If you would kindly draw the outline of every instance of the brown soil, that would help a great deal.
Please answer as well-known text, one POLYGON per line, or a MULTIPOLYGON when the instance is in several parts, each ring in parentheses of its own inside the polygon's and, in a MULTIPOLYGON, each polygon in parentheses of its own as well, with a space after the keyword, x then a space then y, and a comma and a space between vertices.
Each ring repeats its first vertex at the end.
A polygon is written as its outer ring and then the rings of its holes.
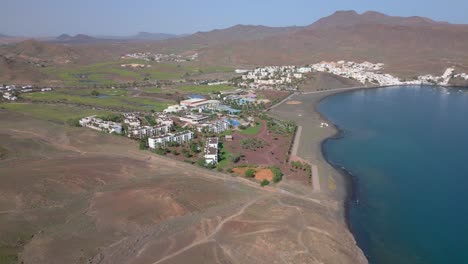
POLYGON ((182 263, 275 263, 279 258, 288 263, 366 263, 364 256, 357 247, 342 218, 342 208, 336 203, 311 194, 304 195, 291 189, 280 192, 270 188, 261 188, 259 184, 242 178, 218 173, 139 150, 135 142, 125 138, 101 133, 84 128, 71 128, 9 112, 0 109, 0 145, 8 151, 6 158, 0 161, 0 248, 0 259, 11 259, 17 256, 20 263, 48 264, 75 263, 103 264, 182 263))
MULTIPOLYGON (((271 170, 267 168, 254 168, 255 170, 255 179, 259 181, 261 181, 265 179, 271 182, 273 179, 273 174, 271 170)), ((246 171, 250 168, 246 167, 241 167, 239 168, 233 168, 233 171, 238 174, 242 176, 244 176, 246 171)))

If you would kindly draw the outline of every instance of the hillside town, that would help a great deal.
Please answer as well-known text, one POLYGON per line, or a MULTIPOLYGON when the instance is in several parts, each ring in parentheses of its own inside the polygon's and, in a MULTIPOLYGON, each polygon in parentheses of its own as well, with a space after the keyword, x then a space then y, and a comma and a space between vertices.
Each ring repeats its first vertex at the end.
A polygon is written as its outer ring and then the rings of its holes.
POLYGON ((242 74, 242 80, 237 83, 238 87, 245 88, 262 90, 269 89, 296 91, 300 83, 307 78, 307 74, 313 72, 323 72, 355 80, 365 85, 378 85, 385 86, 411 84, 409 85, 420 84, 434 84, 448 86, 452 78, 462 78, 468 81, 468 75, 464 73, 460 73, 456 74, 454 68, 449 68, 440 76, 426 75, 418 76, 415 80, 403 81, 389 74, 383 73, 384 63, 372 63, 367 61, 360 63, 342 60, 335 62, 322 62, 301 67, 295 66, 271 66, 256 68, 252 70, 235 69, 236 73, 242 74))
POLYGON ((305 78, 304 74, 312 71, 311 68, 306 67, 286 66, 269 66, 265 67, 257 68, 251 71, 247 70, 237 69, 236 73, 242 73, 242 81, 237 84, 239 87, 246 88, 263 90, 268 89, 295 91, 298 89, 298 83, 305 78))

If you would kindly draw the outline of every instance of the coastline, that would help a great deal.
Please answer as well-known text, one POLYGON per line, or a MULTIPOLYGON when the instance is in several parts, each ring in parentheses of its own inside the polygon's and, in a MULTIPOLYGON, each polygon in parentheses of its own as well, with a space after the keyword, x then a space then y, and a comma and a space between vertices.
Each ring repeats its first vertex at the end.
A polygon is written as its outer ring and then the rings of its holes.
MULTIPOLYGON (((344 131, 335 124, 326 118, 318 109, 319 104, 326 98, 342 93, 366 89, 373 89, 389 87, 392 86, 373 86, 369 87, 363 86, 358 87, 343 88, 320 91, 293 94, 277 105, 269 109, 269 114, 282 119, 294 120, 299 125, 305 125, 309 122, 309 127, 306 126, 306 135, 299 139, 299 144, 302 148, 297 155, 313 164, 317 164, 321 169, 320 175, 331 173, 336 178, 340 179, 337 183, 337 192, 332 192, 327 188, 322 188, 323 191, 319 194, 314 194, 327 199, 333 199, 341 204, 340 212, 341 220, 355 241, 356 247, 366 256, 357 243, 350 220, 349 213, 350 205, 358 200, 358 179, 352 173, 330 161, 324 149, 324 144, 329 140, 335 140, 344 137, 344 131), (325 122, 330 125, 328 128, 318 128, 326 133, 311 136, 309 132, 313 134, 314 130, 311 131, 310 124, 315 124, 317 128, 319 122, 325 122), (289 105, 285 103, 289 100, 301 101, 303 103, 299 105, 289 105), (313 148, 303 147, 309 145, 311 137, 314 137, 313 148), (296 114, 299 112, 303 112, 308 115, 296 114), (305 118, 299 118, 305 116, 305 118)), ((322 180, 322 186, 324 181, 322 180)))
MULTIPOLYGON (((341 178, 342 187, 341 185, 342 192, 337 195, 325 192, 324 195, 334 198, 341 204, 342 212, 342 220, 353 237, 357 246, 368 259, 357 242, 350 219, 350 206, 359 200, 359 179, 348 170, 330 161, 326 152, 324 146, 329 140, 337 140, 345 136, 345 132, 321 113, 318 108, 322 101, 331 96, 343 93, 367 89, 374 89, 403 86, 418 86, 441 87, 448 89, 467 89, 467 86, 445 85, 399 85, 377 86, 365 86, 333 89, 327 90, 293 94, 281 103, 269 109, 269 114, 282 119, 294 120, 300 125, 307 123, 311 123, 316 125, 320 122, 325 122, 330 125, 327 129, 323 129, 326 133, 303 136, 299 139, 299 145, 303 147, 298 156, 312 163, 317 163, 326 162, 327 166, 331 167, 336 175, 341 178), (301 105, 287 105, 287 100, 302 101, 301 105), (303 146, 312 146, 309 142, 312 137, 314 146, 310 147, 303 146), (300 118, 297 113, 301 113, 306 118, 300 118), (311 159, 310 157, 316 157, 311 159)), ((304 135, 314 131, 309 129, 304 135)), ((321 188, 326 190, 328 188, 321 188)))

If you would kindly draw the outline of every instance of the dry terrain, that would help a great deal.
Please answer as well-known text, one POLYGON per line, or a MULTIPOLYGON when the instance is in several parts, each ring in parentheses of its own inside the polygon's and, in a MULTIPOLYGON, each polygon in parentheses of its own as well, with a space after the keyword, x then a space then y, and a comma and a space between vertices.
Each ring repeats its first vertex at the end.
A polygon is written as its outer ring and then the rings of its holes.
POLYGON ((345 225, 341 201, 326 195, 312 194, 305 188, 283 182, 276 188, 262 188, 256 183, 237 177, 220 174, 138 150, 135 143, 122 137, 109 135, 82 128, 72 128, 0 109, 0 145, 2 152, 0 163, 0 259, 5 263, 131 263, 367 263, 345 225))
MULTIPOLYGON (((197 52, 200 56, 196 66, 200 68, 224 66, 246 68, 269 65, 304 65, 319 62, 323 60, 332 61, 343 60, 381 62, 386 64, 385 71, 404 79, 426 74, 434 74, 441 75, 447 67, 455 66, 459 72, 468 72, 468 25, 458 25, 435 21, 422 17, 394 17, 375 12, 367 12, 360 14, 353 11, 339 11, 307 26, 275 28, 271 27, 238 25, 229 28, 197 33, 183 37, 158 40, 149 38, 139 41, 105 40, 94 41, 90 36, 79 35, 71 38, 78 41, 66 42, 52 42, 28 40, 14 44, 0 46, 0 81, 21 82, 42 82, 55 79, 58 84, 69 81, 71 75, 81 73, 86 69, 95 68, 97 63, 118 61, 122 54, 137 52, 173 53, 184 54, 197 52), (66 67, 70 72, 55 71, 55 67, 66 67)), ((143 74, 128 71, 124 72, 118 67, 108 67, 103 69, 103 74, 117 82, 139 81, 143 79, 143 74)), ((189 77, 194 79, 232 77, 231 73, 206 71, 202 74, 189 77)), ((150 73, 152 79, 168 79, 181 76, 162 75, 156 70, 150 73)))

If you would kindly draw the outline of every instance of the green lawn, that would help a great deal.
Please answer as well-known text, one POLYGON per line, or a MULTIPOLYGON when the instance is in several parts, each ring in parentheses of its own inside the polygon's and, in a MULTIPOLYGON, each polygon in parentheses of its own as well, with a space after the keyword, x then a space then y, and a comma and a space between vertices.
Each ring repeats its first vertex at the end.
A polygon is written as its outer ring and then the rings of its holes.
POLYGON ((40 93, 31 93, 22 95, 23 98, 35 101, 50 102, 59 102, 75 104, 79 104, 91 106, 112 108, 125 110, 144 111, 148 111, 152 109, 156 111, 161 111, 166 108, 169 104, 145 98, 120 96, 97 97, 86 94, 82 95, 69 94, 68 91, 52 91, 54 92, 40 93))
POLYGON ((219 155, 220 155, 220 160, 218 163, 217 167, 224 168, 231 163, 231 159, 234 155, 234 154, 228 151, 224 145, 225 144, 220 144, 221 147, 219 155))
POLYGON ((249 135, 253 135, 258 134, 262 126, 261 122, 260 124, 259 122, 256 126, 252 126, 247 128, 243 130, 239 130, 238 132, 242 134, 249 135))
POLYGON ((193 93, 207 94, 216 92, 220 92, 228 90, 234 90, 235 88, 231 86, 225 85, 211 85, 213 86, 205 85, 190 85, 186 86, 181 86, 174 89, 182 92, 193 93))
POLYGON ((113 112, 100 110, 84 109, 79 107, 62 105, 31 104, 23 103, 3 103, 5 104, 0 104, 0 106, 14 112, 18 112, 37 118, 50 121, 61 123, 65 123, 68 119, 79 118, 92 115, 107 115, 113 112))
POLYGON ((120 60, 103 62, 80 66, 52 67, 41 68, 41 71, 53 78, 62 81, 67 85, 80 86, 91 86, 97 84, 115 84, 121 82, 143 81, 146 78, 159 80, 180 79, 185 77, 194 76, 205 73, 229 72, 234 70, 226 67, 203 67, 195 66, 189 63, 159 63, 134 59, 122 59, 120 60), (151 67, 145 68, 131 68, 121 67, 122 64, 131 64, 133 63, 151 65, 151 67))

